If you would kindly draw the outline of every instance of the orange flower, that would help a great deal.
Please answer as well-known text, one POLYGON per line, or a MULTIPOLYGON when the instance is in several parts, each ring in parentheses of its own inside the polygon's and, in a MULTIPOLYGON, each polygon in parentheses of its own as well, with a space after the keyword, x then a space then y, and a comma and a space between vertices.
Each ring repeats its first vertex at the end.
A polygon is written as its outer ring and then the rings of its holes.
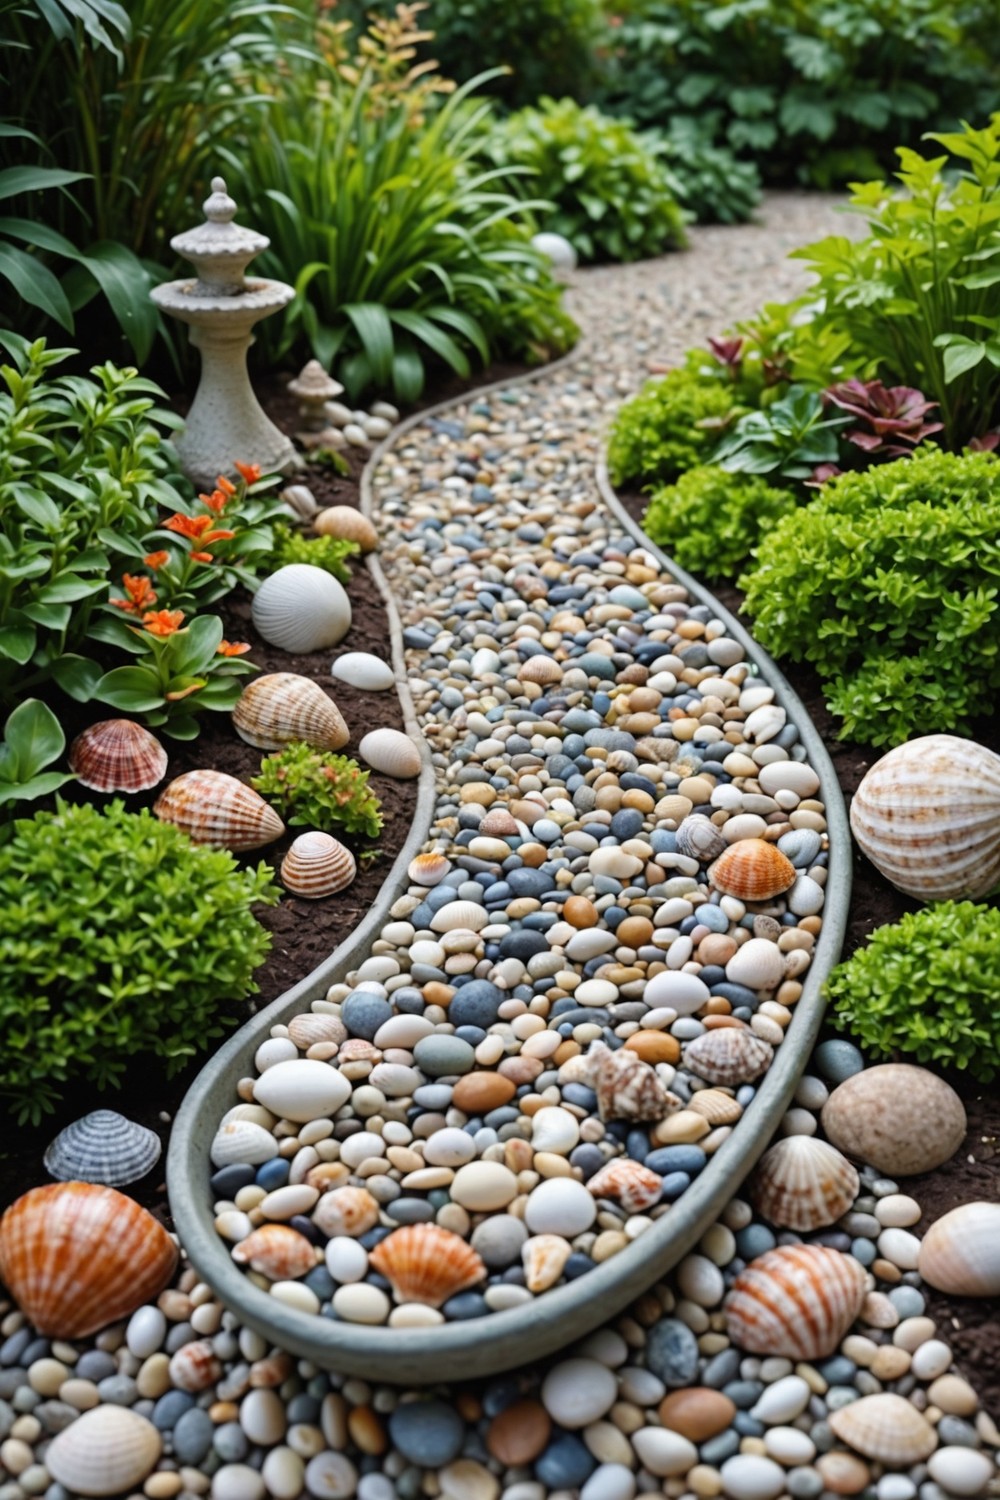
POLYGON ((190 556, 191 560, 201 563, 209 563, 213 561, 213 554, 205 551, 191 551, 190 556))
POLYGON ((169 552, 165 550, 160 550, 147 555, 143 558, 144 564, 154 572, 169 562, 170 558, 169 552))
POLYGON ((179 610, 162 610, 158 612, 148 612, 143 615, 143 625, 148 632, 159 637, 168 637, 180 629, 184 618, 184 613, 179 610))
POLYGON ((143 574, 135 576, 126 574, 123 577, 123 585, 128 599, 114 599, 109 602, 130 614, 139 614, 148 609, 157 602, 157 594, 153 591, 151 580, 143 574))
POLYGON ((226 657, 230 657, 239 656, 245 654, 251 650, 250 644, 246 643, 233 643, 223 640, 217 649, 217 653, 226 657))
POLYGON ((213 519, 211 515, 206 515, 191 517, 177 513, 164 523, 164 527, 188 538, 199 541, 204 547, 214 541, 232 538, 236 534, 230 530, 211 530, 213 519))
POLYGON ((228 497, 230 497, 236 494, 236 486, 226 476, 218 475, 216 482, 217 488, 228 497))
POLYGON ((246 464, 236 461, 234 466, 246 483, 249 485, 256 483, 261 477, 261 466, 257 464, 246 464))
POLYGON ((200 493, 199 498, 205 506, 216 514, 221 514, 228 502, 229 496, 220 488, 216 488, 211 495, 200 493))

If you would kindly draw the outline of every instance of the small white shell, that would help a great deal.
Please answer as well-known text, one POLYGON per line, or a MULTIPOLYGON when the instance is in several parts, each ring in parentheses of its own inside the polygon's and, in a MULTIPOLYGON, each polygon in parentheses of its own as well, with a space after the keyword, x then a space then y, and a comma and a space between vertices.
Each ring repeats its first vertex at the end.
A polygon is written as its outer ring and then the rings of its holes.
POLYGON ((351 1084, 337 1069, 319 1060, 299 1059, 274 1064, 254 1085, 254 1098, 281 1118, 302 1123, 333 1114, 344 1104, 351 1094, 351 1084))
POLYGON ((280 869, 281 881, 293 895, 310 899, 319 899, 341 891, 351 884, 358 872, 352 852, 326 832, 310 831, 297 836, 283 859, 280 869))
POLYGON ((102 1109, 90 1113, 66 1126, 53 1140, 44 1155, 44 1165, 50 1176, 61 1181, 77 1180, 111 1186, 123 1186, 138 1180, 151 1170, 161 1155, 161 1142, 154 1132, 112 1110, 102 1109))
POLYGON ((359 754, 373 769, 398 779, 411 779, 419 775, 422 763, 420 752, 412 740, 400 731, 387 728, 381 728, 365 734, 359 745, 359 754))
POLYGON ((395 679, 392 667, 380 658, 366 652, 349 652, 334 660, 330 674, 336 679, 364 691, 385 691, 393 687, 395 679))
POLYGON ((985 1297, 1000 1295, 1000 1204, 984 1201, 976 1201, 955 1207, 933 1223, 921 1242, 918 1264, 920 1275, 932 1286, 951 1295, 985 1297))
POLYGON ((347 595, 340 583, 325 570, 308 564, 288 564, 264 579, 253 598, 252 617, 255 628, 265 641, 292 654, 307 653, 337 644, 351 626, 351 606, 347 595))
POLYGON ((442 934, 459 930, 477 932, 488 924, 489 914, 484 907, 469 901, 454 901, 443 906, 434 914, 430 926, 433 932, 442 934))
POLYGON ((115 1495, 136 1489, 153 1469, 162 1452, 162 1438, 153 1423, 127 1407, 111 1404, 101 1404, 87 1411, 56 1435, 46 1452, 45 1465, 52 1479, 79 1495, 89 1497, 115 1495))
POLYGON ((830 1413, 827 1419, 832 1430, 839 1439, 869 1459, 877 1460, 893 1469, 907 1468, 928 1458, 937 1446, 937 1433, 911 1403, 899 1394, 883 1392, 864 1397, 830 1413))
POLYGON ((247 1119, 234 1119, 220 1125, 212 1142, 210 1153, 211 1162, 217 1169, 235 1163, 259 1165, 278 1155, 278 1142, 270 1132, 261 1125, 247 1119))
POLYGON ((859 1190, 860 1178, 851 1163, 834 1147, 816 1137, 797 1135, 779 1141, 764 1153, 751 1182, 750 1199, 771 1224, 806 1232, 832 1224, 851 1208, 859 1190))

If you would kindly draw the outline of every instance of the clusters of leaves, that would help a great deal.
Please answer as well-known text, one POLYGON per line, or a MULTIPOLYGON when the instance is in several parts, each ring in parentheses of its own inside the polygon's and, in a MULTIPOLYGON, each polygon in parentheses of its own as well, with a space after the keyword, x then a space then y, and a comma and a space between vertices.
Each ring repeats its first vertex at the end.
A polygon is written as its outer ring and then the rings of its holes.
POLYGON ((642 525, 652 540, 665 549, 680 566, 710 579, 732 577, 745 562, 762 537, 781 518, 796 508, 794 497, 787 489, 775 488, 760 478, 730 473, 716 465, 702 465, 683 473, 675 485, 654 489, 642 525))
POLYGON ((692 368, 674 369, 661 379, 648 380, 637 395, 622 405, 616 415, 609 442, 608 459, 610 477, 615 484, 638 481, 672 484, 689 468, 708 462, 722 432, 743 414, 744 409, 735 398, 732 383, 692 368))
POLYGON ((847 418, 826 415, 821 393, 796 384, 783 396, 765 408, 750 412, 740 418, 732 432, 721 440, 714 453, 714 460, 730 472, 775 476, 791 480, 807 480, 816 468, 835 463, 838 456, 837 432, 845 425, 847 418))
POLYGON ((219 1012, 220 1001, 240 1001, 257 989, 252 976, 269 951, 270 938, 251 911, 255 904, 274 904, 279 897, 267 865, 241 869, 230 853, 194 844, 179 830, 148 812, 128 813, 118 800, 99 810, 89 804, 70 806, 58 801, 56 810, 17 821, 0 850, 0 966, 4 975, 0 1008, 0 1091, 20 1121, 36 1121, 56 1105, 64 1081, 82 1075, 100 1088, 117 1083, 137 1052, 161 1058, 169 1076, 236 1019, 219 1012))
POLYGON ((897 923, 878 928, 863 947, 834 969, 826 986, 835 1026, 849 1030, 874 1057, 895 1058, 899 1054, 925 1064, 953 1066, 988 1084, 1000 1069, 1000 1030, 994 998, 1000 983, 1000 909, 967 901, 945 901, 906 915, 897 923))
POLYGON ((65 736, 57 718, 47 705, 36 699, 27 699, 16 708, 7 719, 0 747, 0 811, 2 817, 13 802, 33 800, 50 795, 75 778, 73 774, 45 770, 65 749, 65 736))
POLYGON ((761 200, 761 184, 759 170, 753 161, 741 159, 728 147, 713 143, 711 130, 695 117, 679 117, 672 122, 668 132, 648 130, 644 137, 655 145, 670 169, 673 188, 678 204, 690 218, 699 223, 735 224, 748 221, 761 200))
POLYGON ((898 743, 915 734, 969 730, 971 717, 991 710, 1000 682, 1000 471, 990 453, 951 455, 928 445, 910 457, 830 480, 812 503, 777 523, 760 544, 754 565, 740 581, 759 641, 774 654, 812 663, 822 676, 830 709, 842 722, 841 735, 879 746, 898 743))
POLYGON ((943 430, 943 423, 924 420, 937 404, 926 400, 920 391, 906 386, 885 387, 880 380, 864 382, 854 378, 827 388, 822 394, 826 406, 835 405, 861 424, 842 436, 871 457, 904 457, 929 437, 943 430))
POLYGON ((319 750, 303 742, 295 741, 277 752, 264 758, 258 775, 250 783, 292 825, 328 830, 336 825, 348 833, 376 840, 382 829, 381 803, 368 786, 369 773, 351 758, 319 750))
POLYGON ((356 542, 331 536, 307 537, 284 522, 274 527, 274 541, 271 557, 271 566, 274 570, 289 564, 306 564, 324 569, 345 584, 350 580, 349 559, 360 553, 360 547, 356 542))
POLYGON ((683 244, 683 215, 675 200, 676 182, 655 138, 635 133, 626 122, 604 115, 594 106, 581 106, 571 99, 543 97, 537 107, 529 107, 496 123, 483 140, 483 154, 496 168, 519 170, 510 179, 513 189, 545 199, 550 206, 536 212, 536 226, 566 236, 585 262, 609 260, 623 262, 657 255, 683 244))

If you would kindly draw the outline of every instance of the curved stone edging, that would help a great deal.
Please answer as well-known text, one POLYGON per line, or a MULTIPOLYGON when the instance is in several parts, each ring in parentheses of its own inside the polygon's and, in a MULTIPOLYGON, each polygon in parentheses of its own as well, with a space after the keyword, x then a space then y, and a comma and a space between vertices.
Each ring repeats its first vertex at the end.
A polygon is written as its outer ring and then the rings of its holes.
MULTIPOLYGON (((253 1019, 207 1064, 186 1097, 175 1124, 168 1157, 168 1186, 178 1232, 196 1269, 241 1320, 277 1344, 324 1367, 369 1378, 420 1383, 492 1373, 548 1355, 606 1321, 642 1293, 690 1250, 735 1192, 768 1143, 788 1105, 819 1030, 824 1008, 822 986, 839 953, 846 925, 851 885, 851 845, 846 811, 832 763, 801 701, 771 659, 711 594, 655 547, 622 509, 610 485, 602 457, 594 475, 599 494, 617 523, 699 602, 709 606, 744 647, 752 666, 772 687, 796 728, 819 777, 830 833, 829 881, 821 935, 785 1040, 738 1126, 671 1210, 651 1230, 580 1279, 554 1289, 527 1306, 491 1314, 488 1321, 455 1322, 430 1330, 374 1327, 326 1320, 284 1306, 245 1278, 214 1229, 208 1182, 208 1153, 217 1120, 231 1102, 236 1082, 250 1071, 252 1052, 274 1025, 290 1018, 348 972, 405 885, 406 866, 426 837, 434 810, 435 780, 426 741, 415 720, 403 662, 402 633, 394 601, 376 558, 367 560, 389 613, 394 663, 408 730, 417 735, 424 757, 415 825, 373 908, 356 932, 310 975, 253 1019)), ((497 391, 535 382, 574 361, 588 348, 584 340, 568 357, 524 375, 485 386, 412 415, 396 426, 371 455, 362 474, 362 511, 371 514, 374 472, 404 434, 431 417, 497 391)))

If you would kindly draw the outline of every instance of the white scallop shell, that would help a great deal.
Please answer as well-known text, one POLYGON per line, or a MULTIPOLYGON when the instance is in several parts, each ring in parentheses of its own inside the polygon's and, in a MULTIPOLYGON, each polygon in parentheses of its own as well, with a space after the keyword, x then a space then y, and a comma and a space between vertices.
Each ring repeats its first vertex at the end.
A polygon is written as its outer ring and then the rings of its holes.
POLYGON ((361 690, 370 691, 384 691, 393 687, 395 679, 392 667, 380 658, 365 652, 349 652, 334 660, 331 669, 331 676, 361 690))
POLYGON ((394 729, 380 728, 366 734, 359 743, 359 754, 373 769, 398 779, 411 779, 419 775, 422 764, 420 752, 415 743, 405 734, 394 729))
POLYGON ((751 1181, 750 1200, 772 1224, 805 1233, 832 1224, 851 1208, 859 1190, 860 1180, 856 1169, 836 1148, 815 1137, 796 1135, 779 1141, 764 1153, 751 1181))
POLYGON ((434 914, 430 926, 433 932, 442 934, 459 930, 477 932, 487 925, 490 916, 485 909, 474 902, 466 901, 453 901, 442 907, 434 914))
POLYGON ((110 1186, 123 1186, 138 1180, 148 1173, 159 1159, 162 1147, 156 1133, 112 1110, 102 1109, 90 1113, 66 1126, 54 1139, 45 1152, 44 1165, 49 1175, 60 1181, 76 1180, 110 1186))
POLYGON ((254 1098, 281 1118, 302 1123, 333 1114, 344 1104, 351 1094, 351 1084, 337 1069, 319 1060, 299 1059, 274 1064, 254 1085, 254 1098))
POLYGON ((937 1446, 937 1434, 913 1404, 898 1394, 883 1392, 864 1397, 830 1413, 827 1419, 832 1430, 840 1440, 868 1458, 876 1460, 892 1468, 907 1468, 926 1459, 937 1446))
POLYGON ((247 1119, 234 1119, 220 1125, 212 1142, 210 1153, 211 1162, 217 1169, 235 1163, 258 1165, 278 1155, 278 1142, 270 1132, 261 1125, 247 1119))
POLYGON ((951 1295, 986 1297, 1000 1295, 1000 1204, 984 1201, 976 1201, 955 1207, 933 1223, 921 1243, 918 1262, 919 1274, 932 1286, 951 1295))
POLYGON ((136 1489, 153 1469, 162 1452, 162 1438, 153 1423, 128 1408, 112 1404, 101 1404, 87 1411, 56 1435, 46 1452, 45 1465, 52 1479, 78 1495, 89 1497, 116 1495, 136 1489))
POLYGON ((307 653, 338 644, 351 626, 351 606, 347 595, 340 583, 325 570, 308 564, 288 564, 264 579, 253 598, 252 617, 255 628, 265 641, 292 654, 307 653))
POLYGON ((320 899, 344 889, 355 879, 357 868, 353 853, 329 834, 319 831, 309 831, 296 837, 285 856, 280 867, 281 880, 287 889, 295 895, 310 899, 320 899))
POLYGON ((874 866, 896 887, 920 900, 981 898, 1000 885, 1000 756, 976 743, 946 734, 915 738, 891 750, 868 771, 851 802, 850 821, 856 841, 874 866))

